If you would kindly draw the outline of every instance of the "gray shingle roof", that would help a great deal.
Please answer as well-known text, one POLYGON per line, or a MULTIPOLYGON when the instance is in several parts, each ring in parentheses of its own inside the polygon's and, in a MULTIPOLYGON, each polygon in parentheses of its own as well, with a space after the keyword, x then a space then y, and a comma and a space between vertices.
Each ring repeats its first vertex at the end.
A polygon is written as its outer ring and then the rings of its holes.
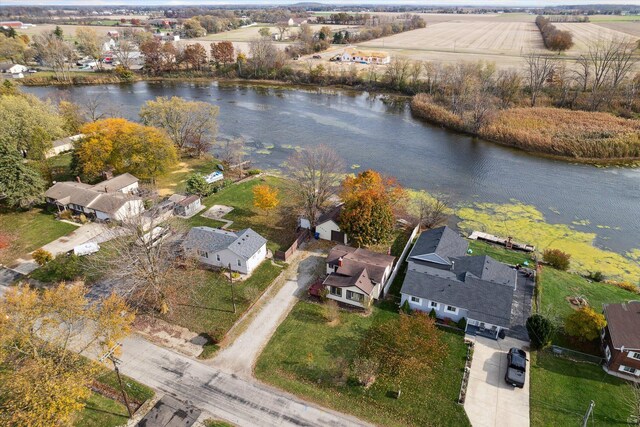
POLYGON ((102 192, 111 192, 118 191, 130 185, 139 181, 136 177, 128 173, 125 173, 101 182, 92 187, 94 190, 102 192))
POLYGON ((504 263, 499 262, 487 255, 479 256, 467 256, 454 258, 450 258, 454 265, 453 271, 458 274, 468 272, 483 280, 496 283, 514 285, 516 280, 516 271, 504 263))
POLYGON ((326 263, 331 267, 337 266, 339 258, 343 258, 342 267, 338 267, 337 273, 348 276, 359 275, 362 269, 366 268, 369 278, 377 283, 382 282, 386 268, 393 265, 395 257, 388 255, 374 252, 361 248, 355 248, 343 245, 336 245, 331 250, 327 257, 326 263))
POLYGON ((203 226, 192 228, 187 235, 183 244, 186 249, 191 250, 196 249, 212 253, 227 249, 244 259, 248 259, 256 253, 268 241, 250 228, 235 232, 203 226))
POLYGON ((510 327, 511 310, 514 290, 512 286, 495 283, 479 279, 469 273, 457 275, 453 272, 434 268, 428 268, 429 274, 408 269, 401 291, 402 294, 410 295, 445 304, 454 306, 468 310, 468 316, 473 319, 507 328, 510 327))
POLYGON ((409 254, 409 259, 420 260, 428 260, 425 256, 435 254, 446 263, 450 263, 450 258, 465 256, 468 246, 467 241, 451 228, 445 226, 423 232, 420 235, 414 246, 409 254))

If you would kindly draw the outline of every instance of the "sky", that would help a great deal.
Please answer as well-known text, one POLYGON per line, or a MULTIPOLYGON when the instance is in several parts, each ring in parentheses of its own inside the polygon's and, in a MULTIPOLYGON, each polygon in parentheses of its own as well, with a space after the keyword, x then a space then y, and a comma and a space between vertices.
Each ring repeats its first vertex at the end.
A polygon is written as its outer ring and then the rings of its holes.
POLYGON ((57 5, 74 6, 78 5, 87 6, 101 6, 134 5, 140 6, 157 5, 169 6, 176 5, 264 5, 268 6, 293 4, 305 1, 312 1, 325 4, 345 5, 358 4, 383 4, 443 6, 520 6, 524 7, 587 4, 619 4, 640 5, 640 0, 434 0, 430 1, 418 0, 270 0, 147 0, 0 0, 0 5, 40 5, 45 6, 57 5))

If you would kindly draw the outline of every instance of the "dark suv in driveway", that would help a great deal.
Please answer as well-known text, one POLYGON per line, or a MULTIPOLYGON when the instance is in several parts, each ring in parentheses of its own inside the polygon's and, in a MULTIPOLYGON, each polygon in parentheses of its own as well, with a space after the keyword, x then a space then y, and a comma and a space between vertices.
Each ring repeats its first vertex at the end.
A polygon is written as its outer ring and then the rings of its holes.
POLYGON ((525 383, 525 379, 527 359, 526 353, 522 350, 514 347, 510 349, 507 355, 508 367, 505 376, 505 380, 508 384, 519 388, 523 388, 525 383))

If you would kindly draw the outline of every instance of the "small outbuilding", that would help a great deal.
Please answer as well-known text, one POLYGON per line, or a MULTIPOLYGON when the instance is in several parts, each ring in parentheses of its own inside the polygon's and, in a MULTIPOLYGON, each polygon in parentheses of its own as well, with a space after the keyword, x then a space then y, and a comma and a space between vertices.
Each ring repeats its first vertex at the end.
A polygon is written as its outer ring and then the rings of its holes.
POLYGON ((174 211, 175 215, 185 217, 189 217, 195 214, 202 209, 201 200, 198 195, 192 195, 175 202, 174 211))

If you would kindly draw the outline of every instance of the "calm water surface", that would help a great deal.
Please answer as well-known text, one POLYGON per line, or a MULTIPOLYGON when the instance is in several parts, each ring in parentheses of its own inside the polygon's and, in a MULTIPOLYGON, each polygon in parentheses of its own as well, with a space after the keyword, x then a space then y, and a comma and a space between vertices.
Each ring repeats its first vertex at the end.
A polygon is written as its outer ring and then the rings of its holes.
POLYGON ((140 107, 145 101, 160 96, 176 96, 209 102, 220 107, 219 124, 219 138, 243 137, 251 151, 250 157, 257 168, 279 168, 295 147, 305 147, 323 143, 334 147, 346 161, 348 168, 359 164, 359 170, 370 168, 395 176, 407 187, 450 194, 456 200, 462 202, 482 201, 503 203, 515 200, 536 206, 544 213, 550 223, 569 223, 578 220, 589 220, 589 226, 574 226, 578 230, 598 233, 597 245, 623 253, 632 248, 640 247, 640 168, 599 168, 543 158, 435 127, 414 119, 405 100, 364 93, 315 91, 259 87, 239 84, 193 83, 155 83, 142 82, 128 85, 29 88, 25 90, 41 97, 63 98, 80 102, 83 98, 99 96, 103 103, 118 114, 132 120, 137 120, 140 107))

